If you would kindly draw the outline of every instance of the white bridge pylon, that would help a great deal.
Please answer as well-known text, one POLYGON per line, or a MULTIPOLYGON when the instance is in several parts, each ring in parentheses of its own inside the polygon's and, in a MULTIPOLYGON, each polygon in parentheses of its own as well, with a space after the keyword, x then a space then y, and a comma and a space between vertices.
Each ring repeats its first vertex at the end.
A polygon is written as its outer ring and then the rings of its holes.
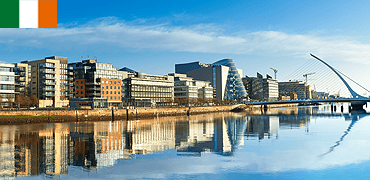
POLYGON ((368 99, 368 97, 365 97, 360 95, 353 90, 345 80, 339 73, 337 70, 336 70, 331 66, 324 61, 317 57, 311 53, 309 54, 314 58, 318 60, 330 68, 341 80, 345 85, 349 91, 352 96, 352 98, 357 99, 359 98, 364 99, 368 99))

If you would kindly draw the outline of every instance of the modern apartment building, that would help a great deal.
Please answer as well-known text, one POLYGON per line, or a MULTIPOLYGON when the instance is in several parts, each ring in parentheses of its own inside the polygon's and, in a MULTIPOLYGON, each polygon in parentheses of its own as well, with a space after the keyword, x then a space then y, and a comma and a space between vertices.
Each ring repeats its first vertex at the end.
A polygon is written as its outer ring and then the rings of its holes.
POLYGON ((0 63, 0 101, 1 107, 10 107, 12 106, 12 102, 14 102, 15 98, 15 73, 13 72, 14 64, 4 63, 0 63))
POLYGON ((175 102, 177 101, 180 103, 194 103, 198 102, 199 103, 212 101, 213 95, 213 87, 211 86, 211 82, 202 81, 198 80, 194 80, 193 78, 189 77, 185 74, 172 73, 168 75, 170 76, 174 76, 174 96, 175 102))
POLYGON ((68 58, 64 57, 52 56, 40 60, 24 61, 22 63, 30 65, 31 69, 31 78, 29 86, 31 95, 36 95, 39 99, 39 107, 56 107, 56 108, 68 106, 69 100, 73 95, 73 70, 68 68, 68 58))
POLYGON ((128 77, 123 80, 122 93, 124 102, 129 106, 134 106, 138 107, 149 106, 154 105, 159 106, 164 103, 173 102, 174 90, 174 76, 164 76, 150 75, 143 73, 132 73, 126 72, 128 77))
POLYGON ((295 94, 297 95, 297 99, 312 99, 311 90, 311 86, 306 84, 305 82, 295 81, 291 81, 287 82, 278 82, 279 96, 292 96, 290 95, 295 94))
POLYGON ((73 69, 75 77, 74 82, 74 96, 77 98, 107 98, 108 102, 108 106, 120 106, 122 103, 121 90, 122 84, 122 80, 127 76, 127 72, 119 71, 115 68, 114 69, 112 64, 98 63, 97 60, 92 60, 88 59, 81 62, 71 63, 70 62, 69 67, 73 69))
POLYGON ((211 82, 211 84, 214 89, 214 98, 221 100, 233 99, 237 99, 242 101, 247 98, 247 93, 241 79, 242 75, 242 69, 237 69, 235 65, 231 59, 223 59, 210 64, 204 64, 197 62, 178 64, 175 65, 175 73, 179 73, 184 74, 197 80, 206 81, 211 82))
POLYGON ((257 77, 251 77, 245 76, 242 80, 246 90, 250 99, 260 101, 274 101, 278 100, 279 95, 278 92, 278 84, 277 80, 272 78, 270 75, 266 75, 265 79, 262 74, 258 73, 257 72, 257 77))

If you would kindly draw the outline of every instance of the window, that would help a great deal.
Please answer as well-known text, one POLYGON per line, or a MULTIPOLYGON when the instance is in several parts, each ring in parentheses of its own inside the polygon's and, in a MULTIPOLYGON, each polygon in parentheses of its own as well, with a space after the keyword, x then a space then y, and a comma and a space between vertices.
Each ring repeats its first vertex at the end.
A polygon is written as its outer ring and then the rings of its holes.
POLYGON ((116 91, 114 91, 114 94, 116 94, 116 91))
POLYGON ((104 89, 104 86, 102 86, 102 89, 104 89))
POLYGON ((112 81, 110 81, 110 84, 112 84, 112 81))
POLYGON ((109 94, 107 90, 106 93, 107 94, 109 94))
POLYGON ((81 94, 84 94, 83 90, 82 92, 81 90, 81 94))
POLYGON ((83 81, 81 81, 81 84, 83 84, 83 81))
POLYGON ((116 81, 114 81, 114 84, 116 84, 116 81))
POLYGON ((79 81, 76 81, 76 84, 79 84, 79 81))
POLYGON ((106 89, 108 89, 108 86, 106 86, 106 89))
POLYGON ((79 94, 79 91, 76 91, 76 94, 79 94))
POLYGON ((120 89, 120 86, 118 86, 118 89, 120 89))
POLYGON ((114 86, 114 89, 116 89, 116 86, 114 86))
POLYGON ((118 91, 118 94, 120 94, 120 91, 118 91))
POLYGON ((110 86, 110 89, 112 89, 112 86, 110 86))
POLYGON ((102 94, 104 94, 104 91, 102 91, 102 94))
POLYGON ((112 94, 112 91, 110 91, 110 94, 112 94))
POLYGON ((114 100, 116 100, 116 97, 114 97, 114 100))
POLYGON ((76 89, 79 89, 79 86, 76 86, 76 89))
POLYGON ((101 97, 104 98, 104 96, 101 97))
POLYGON ((120 97, 118 97, 118 100, 120 100, 120 97))
POLYGON ((81 86, 81 89, 83 89, 83 86, 81 86))
POLYGON ((120 81, 118 81, 118 84, 120 84, 120 81))
POLYGON ((112 100, 112 97, 109 98, 112 100))

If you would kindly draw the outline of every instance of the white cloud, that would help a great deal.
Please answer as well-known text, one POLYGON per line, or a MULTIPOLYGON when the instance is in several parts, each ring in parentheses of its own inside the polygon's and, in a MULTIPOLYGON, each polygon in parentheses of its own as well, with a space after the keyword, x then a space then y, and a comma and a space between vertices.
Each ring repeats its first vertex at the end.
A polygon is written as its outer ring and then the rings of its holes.
POLYGON ((311 52, 325 58, 364 63, 369 63, 368 58, 370 55, 370 44, 363 44, 347 38, 339 37, 328 37, 311 34, 292 34, 276 31, 240 32, 236 35, 228 35, 226 31, 219 27, 213 24, 199 24, 187 27, 172 26, 168 24, 145 25, 145 21, 141 20, 138 22, 134 21, 130 22, 121 21, 114 17, 100 18, 84 24, 73 23, 64 25, 60 24, 58 29, 0 29, 0 43, 10 46, 23 46, 41 49, 76 50, 87 49, 105 49, 109 51, 112 47, 120 49, 128 48, 141 50, 146 49, 209 53, 248 54, 261 54, 280 55, 284 54, 296 57, 308 56, 306 55, 311 52))

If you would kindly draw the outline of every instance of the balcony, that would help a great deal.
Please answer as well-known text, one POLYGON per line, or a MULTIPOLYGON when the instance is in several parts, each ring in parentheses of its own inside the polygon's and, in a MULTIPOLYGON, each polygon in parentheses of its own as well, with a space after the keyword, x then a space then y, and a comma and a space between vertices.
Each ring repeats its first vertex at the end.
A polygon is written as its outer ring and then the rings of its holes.
POLYGON ((54 77, 48 76, 44 76, 41 78, 46 79, 57 79, 54 77))
POLYGON ((85 88, 89 91, 100 91, 101 89, 97 87, 87 87, 85 88))
POLYGON ((26 73, 24 72, 15 72, 15 75, 20 75, 18 76, 25 77, 26 75, 26 73))
POLYGON ((101 93, 86 93, 87 96, 95 96, 93 97, 101 96, 101 93))
POLYGON ((43 70, 42 72, 41 70, 41 73, 48 74, 55 74, 57 72, 55 71, 47 71, 43 70))
POLYGON ((96 83, 92 82, 87 82, 84 84, 89 85, 101 85, 101 83, 99 82, 94 82, 96 83))
POLYGON ((43 88, 43 91, 55 91, 55 88, 43 88))
POLYGON ((54 82, 43 82, 43 84, 48 85, 56 85, 56 83, 54 82))
POLYGON ((26 70, 26 68, 22 68, 16 67, 14 70, 14 71, 19 72, 25 72, 26 70))
POLYGON ((42 68, 56 68, 54 64, 46 64, 42 66, 40 67, 42 68))
POLYGON ((55 96, 55 94, 53 93, 45 93, 42 95, 47 96, 55 96))

